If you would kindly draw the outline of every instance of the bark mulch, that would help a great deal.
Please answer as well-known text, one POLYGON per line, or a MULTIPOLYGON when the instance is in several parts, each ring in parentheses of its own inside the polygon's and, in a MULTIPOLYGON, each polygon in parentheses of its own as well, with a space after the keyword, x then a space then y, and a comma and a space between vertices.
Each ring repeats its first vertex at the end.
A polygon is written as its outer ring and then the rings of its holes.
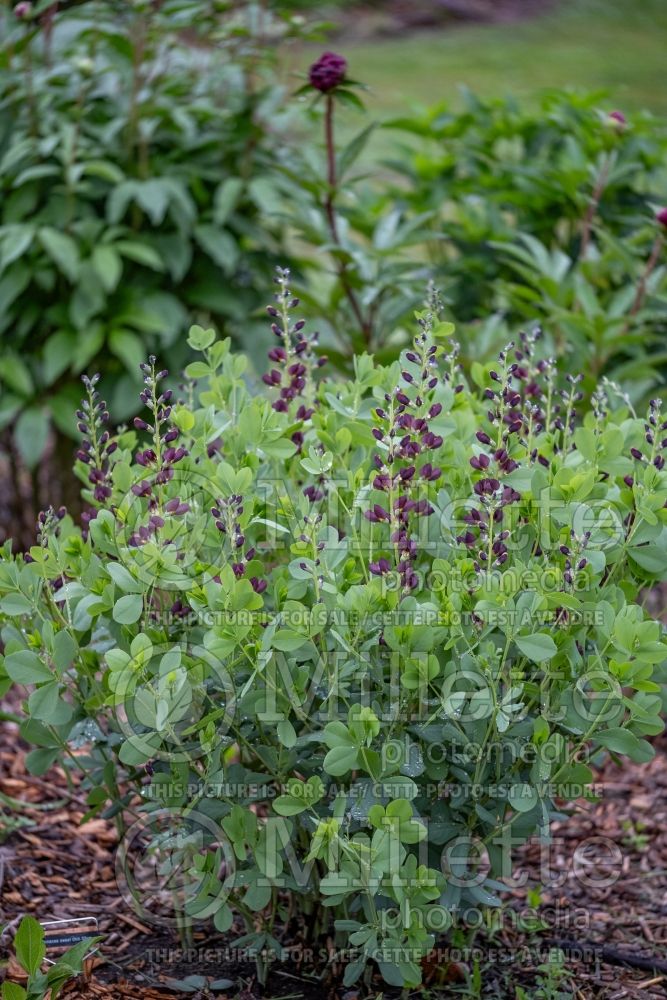
MULTIPOLYGON (((597 802, 578 801, 570 816, 552 823, 553 842, 545 859, 545 849, 533 842, 517 853, 516 886, 508 891, 509 916, 525 915, 527 906, 537 907, 543 928, 528 932, 506 917, 495 931, 484 929, 462 947, 460 935, 425 963, 427 990, 440 996, 465 996, 465 978, 477 960, 483 976, 484 997, 513 1000, 520 984, 532 998, 540 964, 549 960, 549 946, 563 946, 572 980, 563 995, 580 1000, 645 1000, 667 996, 667 738, 657 739, 655 759, 644 765, 604 761, 596 774, 602 793, 597 802), (624 955, 640 968, 624 968, 624 955)), ((117 890, 114 862, 117 833, 112 822, 97 818, 81 824, 86 809, 82 794, 69 789, 59 767, 40 779, 26 775, 14 725, 7 724, 0 745, 0 921, 15 927, 22 914, 30 913, 40 920, 95 916, 104 937, 100 952, 88 962, 87 975, 68 985, 61 995, 68 1000, 141 998, 149 1000, 189 996, 201 1000, 224 996, 250 1000, 261 995, 254 979, 254 964, 235 959, 232 938, 197 930, 189 957, 168 930, 148 926, 117 890), (227 978, 229 985, 189 992, 174 989, 168 982, 201 975, 211 983, 227 978)), ((274 966, 266 995, 283 998, 338 996, 351 1000, 364 994, 336 988, 331 976, 318 979, 323 969, 293 962, 274 966)), ((21 981, 10 948, 4 947, 7 977, 21 981)), ((384 992, 379 980, 374 993, 384 992)), ((11 929, 2 944, 9 944, 11 929)))

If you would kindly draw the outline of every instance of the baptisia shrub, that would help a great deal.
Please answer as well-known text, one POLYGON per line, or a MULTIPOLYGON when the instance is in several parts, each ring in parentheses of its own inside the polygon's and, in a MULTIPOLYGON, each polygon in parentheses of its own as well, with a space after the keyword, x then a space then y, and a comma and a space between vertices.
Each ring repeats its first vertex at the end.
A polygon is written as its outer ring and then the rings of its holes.
POLYGON ((580 418, 578 376, 562 380, 532 335, 506 347, 479 393, 460 375, 451 324, 440 322, 436 297, 417 315, 414 345, 388 367, 360 354, 349 381, 329 379, 281 272, 276 304, 269 309, 276 342, 263 386, 249 385, 245 358, 208 330, 193 326, 189 342, 202 356, 187 369, 188 384, 172 390, 154 358, 142 365, 144 410, 135 427, 112 434, 93 378, 79 416, 83 440, 77 467, 91 511, 82 529, 63 511, 44 512, 37 546, 0 564, 4 685, 25 688, 23 738, 34 747, 26 758, 31 771, 42 775, 54 762, 83 771, 91 815, 115 816, 121 835, 117 875, 145 919, 168 924, 171 897, 143 889, 132 866, 155 850, 161 879, 173 868, 188 872, 178 925, 210 917, 221 932, 245 923, 244 945, 281 950, 303 917, 302 934, 332 933, 353 952, 344 977, 349 985, 376 962, 387 983, 418 984, 421 960, 461 908, 497 906, 514 847, 535 834, 545 837, 556 803, 586 794, 593 772, 582 760, 590 747, 644 762, 653 754, 647 737, 661 731, 659 688, 651 676, 667 655, 661 627, 637 603, 639 588, 667 572, 667 424, 655 399, 643 419, 599 390, 593 410, 580 418))

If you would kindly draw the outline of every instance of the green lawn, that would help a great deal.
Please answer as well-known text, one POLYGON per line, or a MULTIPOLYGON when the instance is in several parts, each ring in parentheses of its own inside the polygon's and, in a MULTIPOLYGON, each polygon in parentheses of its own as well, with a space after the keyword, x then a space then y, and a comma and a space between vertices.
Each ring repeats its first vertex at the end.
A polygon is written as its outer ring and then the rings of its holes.
POLYGON ((443 101, 456 103, 458 86, 465 85, 482 96, 529 96, 542 89, 568 86, 586 89, 605 88, 609 93, 609 105, 629 111, 644 108, 667 115, 667 0, 560 0, 557 9, 539 18, 517 24, 482 26, 461 26, 361 44, 339 42, 333 46, 347 55, 352 76, 367 83, 370 88, 367 101, 370 113, 384 115, 405 111, 406 107, 431 104, 443 101))

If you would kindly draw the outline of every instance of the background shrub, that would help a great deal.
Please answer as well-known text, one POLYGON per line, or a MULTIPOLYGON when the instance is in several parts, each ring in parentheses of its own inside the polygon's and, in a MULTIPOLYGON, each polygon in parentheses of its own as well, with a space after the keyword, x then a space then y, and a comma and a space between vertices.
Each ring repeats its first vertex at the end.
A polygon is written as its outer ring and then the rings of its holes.
POLYGON ((78 375, 92 363, 104 372, 110 410, 115 420, 124 420, 136 410, 137 366, 148 350, 159 347, 177 370, 188 356, 184 335, 194 318, 214 322, 219 329, 254 336, 253 311, 279 256, 285 258, 284 240, 272 214, 271 166, 287 132, 286 92, 275 73, 275 44, 287 45, 296 31, 291 21, 263 12, 260 5, 246 4, 235 10, 213 2, 120 5, 94 1, 52 17, 21 21, 6 12, 0 71, 0 324, 1 420, 14 426, 14 441, 24 461, 33 467, 44 452, 51 419, 62 432, 73 436, 72 409, 78 398, 78 375))
POLYGON ((421 118, 395 120, 390 127, 416 137, 406 156, 392 156, 392 165, 409 185, 394 191, 400 204, 404 198, 415 213, 427 213, 432 237, 425 245, 429 262, 454 318, 467 322, 464 351, 472 359, 499 346, 522 326, 542 326, 550 344, 568 370, 585 374, 585 390, 590 393, 601 375, 622 380, 635 400, 661 380, 667 324, 667 273, 661 223, 655 219, 667 198, 667 130, 663 122, 646 113, 626 118, 621 112, 605 110, 604 95, 557 92, 545 95, 534 110, 509 99, 481 101, 468 92, 462 112, 437 107, 421 118))

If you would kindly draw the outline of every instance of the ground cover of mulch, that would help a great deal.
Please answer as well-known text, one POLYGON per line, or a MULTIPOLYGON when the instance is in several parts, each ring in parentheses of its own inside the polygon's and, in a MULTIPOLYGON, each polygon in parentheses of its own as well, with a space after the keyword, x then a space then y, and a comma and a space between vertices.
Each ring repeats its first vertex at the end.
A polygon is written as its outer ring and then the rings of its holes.
MULTIPOLYGON (((567 968, 574 972, 575 1000, 646 1000, 667 995, 667 737, 657 738, 655 759, 643 765, 605 761, 596 776, 602 792, 597 802, 579 801, 568 818, 552 823, 553 842, 547 858, 537 842, 517 852, 516 877, 522 884, 507 893, 510 916, 525 914, 527 905, 537 906, 545 928, 529 932, 505 918, 499 929, 479 931, 468 949, 459 931, 424 963, 427 995, 461 996, 467 971, 478 961, 483 975, 485 997, 515 1000, 515 985, 535 986, 538 966, 548 960, 551 945, 565 946, 567 968), (644 968, 627 968, 620 964, 626 955, 644 968)), ((14 725, 8 723, 0 746, 0 920, 4 925, 29 912, 40 920, 95 916, 104 937, 99 954, 88 963, 87 976, 69 984, 62 995, 70 1000, 189 997, 204 1000, 218 996, 251 1000, 262 995, 254 978, 254 964, 237 957, 232 938, 197 929, 188 956, 172 933, 148 923, 119 891, 115 873, 116 828, 111 821, 97 818, 81 824, 86 809, 82 793, 68 787, 58 767, 39 780, 26 774, 14 725), (170 980, 182 981, 189 976, 202 976, 210 982, 229 981, 223 988, 186 993, 170 987, 170 980), (11 800, 26 803, 19 811, 11 800)), ((277 998, 337 997, 352 1000, 367 994, 336 986, 336 963, 299 961, 298 931, 290 930, 284 942, 296 948, 291 962, 274 965, 265 995, 277 998)), ((2 955, 9 958, 8 977, 21 981, 9 947, 2 955)), ((378 980, 371 994, 391 995, 378 980)), ((322 941, 324 955, 332 942, 322 941)))

